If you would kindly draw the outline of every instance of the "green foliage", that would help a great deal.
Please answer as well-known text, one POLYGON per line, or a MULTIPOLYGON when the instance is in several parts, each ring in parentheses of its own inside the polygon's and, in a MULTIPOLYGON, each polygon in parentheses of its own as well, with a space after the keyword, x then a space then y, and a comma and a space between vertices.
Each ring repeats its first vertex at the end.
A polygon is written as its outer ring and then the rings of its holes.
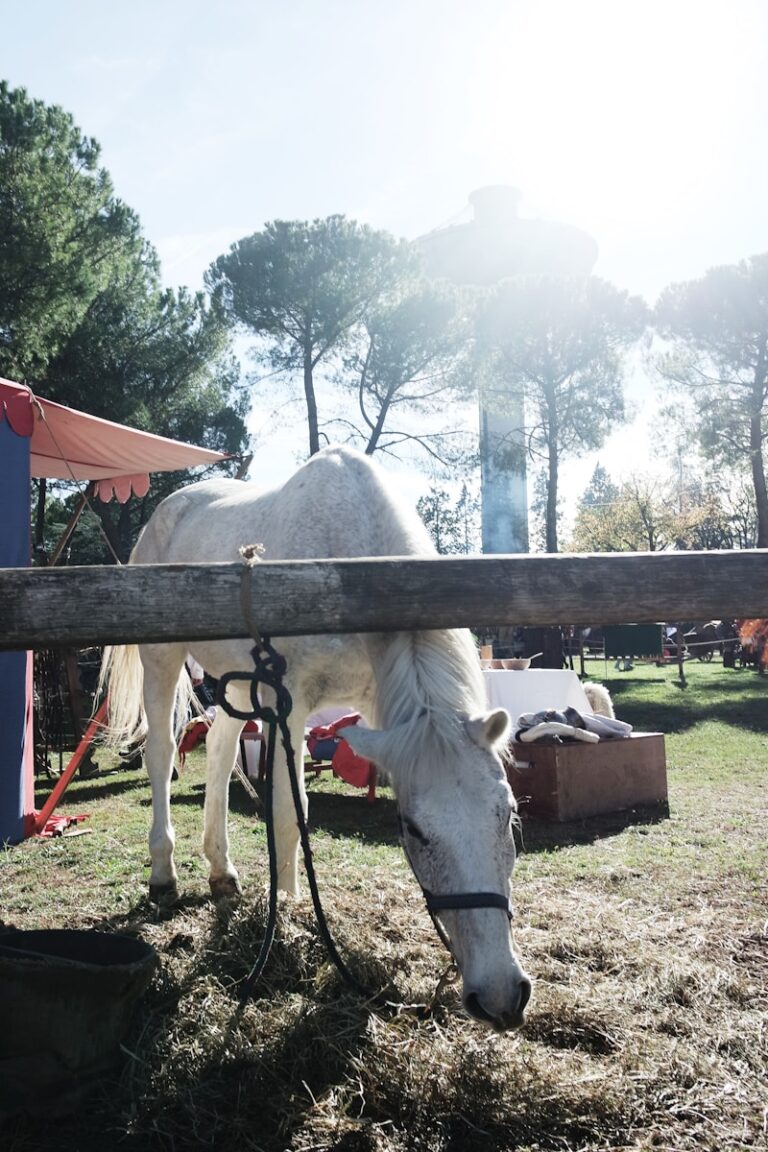
POLYGON ((389 450, 405 441, 416 442, 441 463, 456 463, 466 451, 466 432, 445 426, 429 431, 430 423, 435 414, 445 414, 453 400, 467 400, 467 372, 462 370, 471 335, 471 319, 465 296, 448 285, 438 285, 416 278, 403 281, 397 289, 372 302, 352 334, 349 351, 345 356, 340 381, 356 395, 363 426, 351 425, 369 455, 378 450, 389 450))
POLYGON ((705 454, 719 465, 747 467, 751 473, 758 519, 758 546, 768 546, 768 492, 764 451, 768 430, 768 254, 761 254, 735 265, 712 268, 699 280, 668 286, 656 306, 656 321, 659 332, 668 343, 668 350, 659 358, 658 367, 665 380, 692 403, 694 431, 705 454))
POLYGON ((486 374, 485 407, 503 412, 513 403, 524 398, 527 450, 532 459, 544 463, 547 479, 547 497, 545 514, 547 551, 557 551, 558 466, 561 459, 600 448, 611 430, 624 419, 623 366, 625 352, 642 334, 647 319, 644 302, 595 277, 541 277, 525 276, 504 281, 485 303, 478 324, 479 339, 493 367, 486 374))
POLYGON ((462 484, 458 498, 453 502, 447 490, 433 485, 427 494, 417 501, 417 511, 431 535, 437 551, 442 554, 468 554, 481 552, 480 527, 480 500, 471 492, 466 482, 462 484))
POLYGON ((230 355, 227 328, 218 313, 209 307, 202 294, 160 289, 151 251, 95 299, 79 327, 50 366, 45 377, 46 398, 83 408, 90 413, 161 435, 193 442, 221 450, 239 451, 246 439, 244 421, 245 399, 238 391, 238 366, 230 355))
MULTIPOLYGON (((248 441, 245 419, 247 399, 239 385, 239 369, 229 350, 228 328, 220 314, 208 305, 202 293, 161 289, 154 252, 147 246, 91 304, 79 326, 48 367, 43 385, 45 396, 101 417, 164 436, 234 454, 243 451, 248 441)), ((154 473, 148 496, 125 504, 92 502, 110 545, 97 532, 91 509, 86 514, 69 551, 73 563, 99 563, 111 560, 114 552, 125 562, 141 528, 161 499, 192 477, 191 472, 154 473)), ((239 461, 233 461, 229 470, 235 472, 239 461)))
POLYGON ((569 549, 581 552, 685 550, 707 550, 754 546, 754 508, 738 489, 731 491, 715 479, 704 479, 694 476, 685 483, 662 477, 632 476, 619 486, 615 485, 599 465, 579 504, 569 549))
MULTIPOLYGON (((246 398, 238 386, 239 367, 230 354, 228 326, 220 310, 212 308, 202 293, 162 290, 156 252, 142 237, 137 216, 115 198, 108 173, 98 166, 99 146, 81 134, 70 115, 0 83, 0 375, 31 381, 44 397, 119 423, 230 453, 240 453, 247 445, 246 398)), ((125 560, 138 531, 159 499, 188 478, 188 473, 153 476, 151 496, 122 507, 93 502, 114 550, 125 560)), ((102 539, 93 533, 98 524, 85 520, 71 551, 83 563, 111 558, 102 539)), ((36 532, 38 545, 50 544, 52 524, 68 521, 73 503, 64 484, 45 527, 36 532)))
POLYGON ((571 541, 571 550, 583 552, 630 551, 659 551, 674 546, 677 538, 677 523, 673 503, 673 497, 667 482, 657 477, 632 476, 621 485, 612 501, 604 503, 580 503, 571 541))
POLYGON ((608 506, 619 497, 619 488, 611 479, 606 469, 598 462, 595 467, 590 481, 581 498, 581 505, 590 508, 598 508, 608 506))
POLYGON ((336 215, 320 221, 273 221, 260 231, 235 243, 208 271, 207 283, 216 301, 232 321, 263 338, 256 355, 275 373, 302 374, 308 425, 310 455, 320 447, 318 408, 314 376, 316 368, 344 348, 353 329, 373 302, 411 270, 414 258, 408 246, 395 240, 388 234, 336 215))
POLYGON ((108 285, 119 268, 138 253, 141 245, 138 219, 132 211, 115 198, 108 173, 99 166, 99 147, 94 140, 83 136, 68 113, 30 98, 24 89, 11 89, 6 82, 0 82, 0 375, 22 380, 40 378, 51 359, 76 329, 93 300, 108 285))

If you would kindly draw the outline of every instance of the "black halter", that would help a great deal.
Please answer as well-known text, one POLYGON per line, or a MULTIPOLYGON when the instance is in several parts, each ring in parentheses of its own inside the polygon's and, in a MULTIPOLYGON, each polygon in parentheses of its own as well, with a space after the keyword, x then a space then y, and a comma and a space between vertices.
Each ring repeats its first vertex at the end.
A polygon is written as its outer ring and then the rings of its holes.
POLYGON ((403 832, 402 819, 398 809, 398 824, 403 851, 425 899, 426 906, 438 935, 449 952, 454 956, 454 952, 449 936, 439 918, 439 912, 449 910, 462 910, 482 908, 498 908, 505 912, 509 921, 513 921, 513 910, 510 898, 500 893, 483 891, 455 893, 435 894, 424 887, 420 880, 408 850, 403 832))
POLYGON ((430 912, 437 912, 450 909, 466 909, 486 907, 497 907, 505 911, 510 922, 513 918, 513 912, 510 900, 500 893, 484 892, 441 894, 436 895, 422 887, 427 907, 430 912))

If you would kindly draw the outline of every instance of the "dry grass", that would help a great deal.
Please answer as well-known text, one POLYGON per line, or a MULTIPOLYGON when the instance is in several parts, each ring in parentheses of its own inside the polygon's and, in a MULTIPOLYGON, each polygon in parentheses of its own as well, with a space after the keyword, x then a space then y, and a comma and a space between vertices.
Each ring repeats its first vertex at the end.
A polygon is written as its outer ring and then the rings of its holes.
POLYGON ((374 807, 323 780, 311 784, 315 851, 323 899, 339 946, 366 984, 385 988, 391 1007, 375 1010, 347 990, 327 961, 308 902, 281 901, 278 936, 268 969, 254 1000, 238 1013, 237 987, 259 948, 265 916, 262 876, 265 838, 244 797, 233 788, 232 839, 249 894, 239 907, 214 907, 207 899, 199 846, 202 764, 194 758, 174 797, 179 859, 188 894, 171 914, 158 915, 143 898, 148 791, 142 777, 122 771, 72 785, 68 809, 90 812, 91 835, 52 844, 28 843, 6 853, 2 869, 3 918, 17 926, 96 926, 139 933, 156 947, 163 963, 126 1042, 122 1070, 103 1082, 75 1116, 51 1122, 25 1115, 8 1121, 0 1136, 8 1152, 229 1149, 245 1152, 366 1152, 655 1148, 707 1152, 768 1147, 768 890, 767 707, 759 678, 726 681, 723 670, 709 665, 685 698, 657 672, 620 683, 618 715, 665 714, 672 818, 658 822, 635 814, 566 826, 523 825, 526 845, 515 879, 518 948, 536 982, 527 1027, 514 1035, 491 1035, 462 1015, 450 986, 426 1020, 412 1007, 429 1000, 446 961, 395 841, 394 817, 386 793, 374 807))

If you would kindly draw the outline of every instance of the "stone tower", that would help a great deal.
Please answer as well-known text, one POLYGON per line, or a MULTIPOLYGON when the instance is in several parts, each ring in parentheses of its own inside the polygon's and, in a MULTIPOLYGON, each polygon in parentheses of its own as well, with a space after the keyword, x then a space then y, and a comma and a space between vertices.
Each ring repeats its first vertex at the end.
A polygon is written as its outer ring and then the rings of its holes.
MULTIPOLYGON (((427 275, 461 284, 489 287, 508 277, 529 274, 566 275, 589 275, 597 258, 597 244, 588 234, 572 226, 548 221, 521 219, 518 214, 520 191, 502 184, 477 189, 468 197, 475 214, 472 222, 440 228, 416 241, 424 256, 427 275)), ((483 552, 492 554, 528 552, 528 510, 523 399, 510 400, 502 412, 480 406, 479 431, 481 475, 483 552)))

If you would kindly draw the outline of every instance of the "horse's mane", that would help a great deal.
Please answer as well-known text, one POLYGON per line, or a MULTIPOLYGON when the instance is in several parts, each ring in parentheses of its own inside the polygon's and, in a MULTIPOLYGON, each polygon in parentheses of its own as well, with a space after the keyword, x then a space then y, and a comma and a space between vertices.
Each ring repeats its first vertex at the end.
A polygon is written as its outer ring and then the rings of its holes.
POLYGON ((485 691, 476 651, 469 633, 462 629, 394 634, 382 648, 375 663, 377 686, 377 712, 380 723, 391 732, 396 731, 402 741, 402 759, 412 762, 428 750, 431 757, 437 752, 446 755, 455 748, 463 729, 463 718, 479 715, 487 709, 485 691))

